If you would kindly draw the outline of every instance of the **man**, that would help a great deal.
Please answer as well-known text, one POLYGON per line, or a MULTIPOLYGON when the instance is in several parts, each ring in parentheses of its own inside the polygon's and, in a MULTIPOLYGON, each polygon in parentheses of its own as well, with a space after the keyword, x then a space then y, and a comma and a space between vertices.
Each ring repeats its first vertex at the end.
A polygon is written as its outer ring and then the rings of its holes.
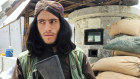
MULTIPOLYGON (((28 51, 23 53, 18 57, 16 66, 15 67, 12 77, 12 79, 33 79, 32 72, 33 74, 34 67, 33 63, 34 64, 38 61, 40 61, 44 59, 54 55, 58 55, 60 62, 64 75, 65 79, 77 79, 72 75, 76 75, 78 79, 95 79, 94 73, 93 72, 87 60, 86 54, 80 53, 83 54, 82 65, 80 66, 82 71, 79 73, 81 73, 79 77, 79 74, 74 74, 70 65, 71 65, 70 60, 71 60, 70 55, 71 55, 73 50, 76 50, 76 46, 71 40, 72 32, 69 23, 65 20, 63 16, 64 12, 63 6, 59 3, 54 1, 47 1, 43 0, 45 1, 40 1, 36 4, 35 11, 35 16, 33 21, 30 27, 26 44, 28 51)), ((35 79, 43 79, 39 72, 38 74, 37 72, 37 76, 35 76, 35 79)), ((79 53, 79 50, 78 51, 79 53)))

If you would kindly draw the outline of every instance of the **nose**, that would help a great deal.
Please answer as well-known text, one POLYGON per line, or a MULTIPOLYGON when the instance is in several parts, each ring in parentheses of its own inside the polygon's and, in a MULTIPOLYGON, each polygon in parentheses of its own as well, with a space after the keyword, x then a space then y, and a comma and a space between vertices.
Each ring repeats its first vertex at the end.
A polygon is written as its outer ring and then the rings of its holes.
POLYGON ((44 31, 45 30, 48 32, 52 31, 51 30, 51 24, 48 22, 46 22, 45 25, 44 31))

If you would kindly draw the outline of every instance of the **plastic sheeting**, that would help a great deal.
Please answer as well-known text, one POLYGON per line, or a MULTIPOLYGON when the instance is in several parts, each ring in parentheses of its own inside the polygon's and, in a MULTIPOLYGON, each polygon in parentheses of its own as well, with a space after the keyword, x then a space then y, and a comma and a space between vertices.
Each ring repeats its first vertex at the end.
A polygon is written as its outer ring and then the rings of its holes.
POLYGON ((21 14, 24 10, 30 1, 31 0, 24 0, 26 1, 22 2, 20 6, 18 7, 17 8, 10 16, 8 16, 0 27, 0 28, 3 27, 3 26, 8 24, 18 19, 21 14))

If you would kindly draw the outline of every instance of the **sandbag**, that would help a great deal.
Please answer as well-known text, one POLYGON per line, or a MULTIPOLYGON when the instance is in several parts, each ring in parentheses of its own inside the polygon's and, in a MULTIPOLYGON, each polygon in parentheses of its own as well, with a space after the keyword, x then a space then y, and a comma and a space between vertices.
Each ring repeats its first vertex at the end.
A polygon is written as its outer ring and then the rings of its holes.
POLYGON ((127 52, 123 51, 116 50, 112 51, 112 55, 115 56, 132 56, 139 57, 140 59, 140 53, 127 52))
POLYGON ((122 0, 122 5, 129 6, 137 5, 139 2, 139 0, 122 0))
POLYGON ((125 35, 123 36, 117 37, 108 42, 107 44, 103 46, 104 49, 113 50, 117 50, 129 52, 140 53, 140 36, 129 36, 125 35))
POLYGON ((132 76, 119 73, 115 72, 105 71, 107 72, 103 72, 97 75, 99 76, 96 76, 96 79, 140 79, 140 78, 139 78, 132 76))
POLYGON ((124 74, 135 76, 139 77, 140 75, 140 59, 136 57, 130 56, 113 56, 115 57, 110 57, 101 59, 96 62, 93 66, 93 68, 92 66, 93 71, 111 71, 118 72, 124 74))
POLYGON ((118 34, 122 34, 120 33, 125 34, 136 36, 140 36, 140 20, 124 19, 122 20, 120 20, 114 23, 110 26, 109 33, 110 36, 114 36, 118 34))

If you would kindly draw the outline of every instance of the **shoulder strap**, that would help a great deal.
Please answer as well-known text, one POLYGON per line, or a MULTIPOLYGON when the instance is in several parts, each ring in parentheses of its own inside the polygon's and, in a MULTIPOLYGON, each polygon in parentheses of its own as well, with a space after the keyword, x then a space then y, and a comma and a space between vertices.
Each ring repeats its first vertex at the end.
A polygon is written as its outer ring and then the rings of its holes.
POLYGON ((72 79, 85 79, 85 77, 83 73, 82 74, 82 69, 83 55, 84 55, 82 50, 80 48, 76 48, 76 49, 72 51, 69 55, 70 65, 72 77, 72 79))

